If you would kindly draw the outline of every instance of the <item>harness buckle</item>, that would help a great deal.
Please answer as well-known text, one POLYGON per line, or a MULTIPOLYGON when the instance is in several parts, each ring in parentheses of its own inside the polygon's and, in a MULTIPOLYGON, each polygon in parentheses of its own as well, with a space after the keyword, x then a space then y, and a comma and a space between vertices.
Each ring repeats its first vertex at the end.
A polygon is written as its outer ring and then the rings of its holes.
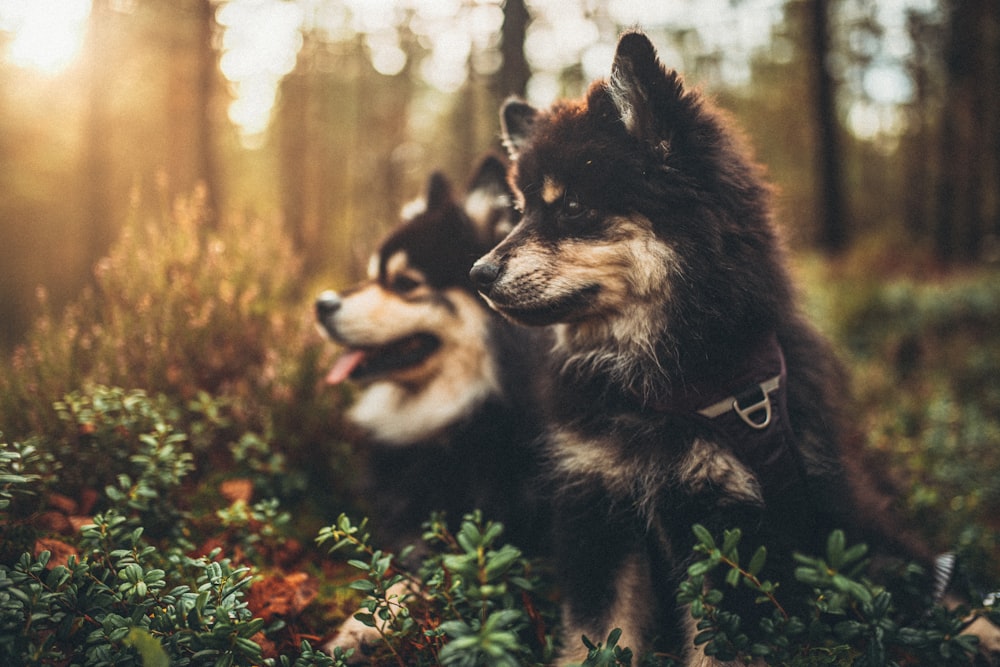
POLYGON ((772 405, 768 393, 763 385, 759 385, 734 398, 732 404, 732 408, 743 421, 752 428, 762 430, 768 427, 772 420, 772 405), (763 411, 763 420, 759 421, 753 417, 762 411, 763 411), (755 401, 747 405, 740 404, 748 401, 755 401))

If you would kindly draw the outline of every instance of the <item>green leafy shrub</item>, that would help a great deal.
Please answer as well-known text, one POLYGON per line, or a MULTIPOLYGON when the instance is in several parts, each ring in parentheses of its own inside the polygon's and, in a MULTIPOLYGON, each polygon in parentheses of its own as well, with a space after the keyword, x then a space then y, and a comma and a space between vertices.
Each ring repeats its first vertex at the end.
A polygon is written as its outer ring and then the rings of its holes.
POLYGON ((335 524, 321 530, 316 541, 333 551, 348 549, 362 556, 348 562, 366 575, 350 585, 365 596, 355 619, 376 630, 382 641, 371 664, 485 666, 501 667, 544 663, 551 660, 554 604, 543 595, 537 565, 524 558, 516 546, 498 543, 503 531, 501 524, 485 521, 479 511, 465 517, 457 534, 452 534, 438 515, 425 524, 423 555, 415 569, 406 566, 412 555, 412 547, 397 556, 379 551, 370 542, 365 520, 356 526, 343 514, 335 524))
POLYGON ((13 563, 26 551, 30 551, 35 543, 37 531, 28 519, 39 510, 43 503, 42 484, 55 467, 53 458, 30 444, 0 445, 0 563, 13 563))
POLYGON ((143 665, 142 658, 172 665, 222 664, 252 665, 261 663, 261 646, 251 639, 264 628, 262 620, 252 618, 242 595, 251 582, 247 568, 233 568, 228 560, 193 559, 176 552, 158 554, 156 548, 142 541, 142 528, 129 530, 123 517, 111 513, 94 517, 94 524, 84 529, 81 540, 83 553, 66 564, 48 568, 51 553, 43 550, 36 559, 25 553, 14 567, 0 569, 0 656, 6 664, 55 663, 72 657, 76 664, 143 665))
POLYGON ((994 269, 930 281, 899 277, 877 283, 868 275, 838 274, 822 268, 812 280, 813 315, 840 344, 852 372, 859 422, 868 437, 870 464, 897 485, 903 509, 923 531, 927 540, 941 550, 958 550, 979 578, 986 581, 1000 580, 1000 564, 994 556, 1000 547, 1000 413, 1000 277, 994 269))
POLYGON ((15 442, 0 446, 0 573, 4 578, 2 620, 14 633, 3 664, 39 664, 43 655, 84 656, 79 664, 127 664, 139 655, 154 665, 162 647, 173 664, 260 664, 261 654, 276 664, 329 664, 331 660, 308 645, 319 636, 299 607, 261 610, 267 622, 249 654, 248 623, 254 621, 244 602, 248 586, 277 580, 308 557, 302 547, 324 521, 323 506, 347 503, 337 471, 347 469, 347 448, 336 438, 342 395, 321 385, 328 347, 314 331, 312 310, 298 262, 277 221, 230 216, 211 226, 196 195, 165 213, 152 213, 137 204, 121 238, 95 270, 94 281, 64 312, 55 312, 40 293, 41 315, 26 341, 0 369, 0 426, 15 442), (242 625, 225 652, 205 634, 219 633, 220 607, 199 627, 184 626, 191 619, 169 618, 160 626, 141 621, 153 607, 188 604, 188 594, 163 597, 178 586, 209 590, 213 582, 199 579, 212 553, 245 583, 226 595, 226 616, 242 625), (129 536, 135 544, 96 550, 80 525, 92 522, 129 536), (239 498, 227 496, 226 484, 240 487, 239 498), (178 638, 192 634, 193 654, 178 638), (98 590, 83 604, 83 588, 98 590), (130 619, 123 638, 119 617, 130 619), (46 609, 30 607, 44 596, 46 609), (121 561, 129 547, 134 562, 121 561))
MULTIPOLYGON (((795 580, 812 588, 812 595, 794 601, 799 605, 806 603, 807 614, 793 615, 781 602, 781 582, 760 581, 757 577, 766 560, 766 549, 759 546, 748 563, 740 562, 740 530, 726 531, 721 544, 702 526, 695 526, 697 557, 679 591, 678 601, 690 606, 691 614, 697 621, 695 643, 702 646, 705 654, 724 660, 764 659, 768 664, 796 666, 817 665, 848 665, 874 667, 884 665, 969 665, 977 651, 977 638, 961 634, 971 610, 961 608, 950 611, 932 604, 928 590, 917 608, 931 611, 912 615, 909 600, 901 604, 907 581, 920 573, 914 564, 903 567, 897 589, 874 583, 865 575, 867 547, 862 544, 847 546, 842 531, 834 531, 829 537, 824 558, 796 554, 795 580), (757 627, 751 627, 737 613, 726 609, 726 588, 747 587, 758 594, 757 603, 767 610, 757 627), (713 586, 707 574, 722 571, 723 587, 713 586)), ((971 611, 1000 621, 1000 615, 982 606, 971 611)))
MULTIPOLYGON (((729 530, 718 540, 701 526, 693 526, 697 541, 688 575, 677 593, 678 604, 687 606, 698 631, 694 641, 706 655, 740 664, 762 659, 766 664, 791 666, 969 665, 977 652, 977 638, 961 634, 970 613, 988 616, 1000 622, 1000 615, 987 607, 946 609, 934 604, 919 567, 901 563, 884 583, 874 583, 869 577, 866 545, 847 545, 841 530, 831 533, 824 556, 797 554, 794 583, 759 579, 767 559, 767 547, 759 546, 748 561, 740 560, 741 531, 729 530), (764 613, 755 624, 728 607, 727 590, 749 587, 764 613)), ((397 556, 380 551, 370 543, 365 522, 355 525, 342 515, 334 525, 321 530, 317 541, 333 550, 350 549, 362 556, 349 562, 364 575, 350 586, 364 596, 355 618, 376 631, 380 640, 366 665, 545 665, 553 659, 558 612, 543 575, 511 545, 496 546, 502 528, 475 514, 466 517, 457 535, 451 535, 438 520, 428 523, 419 566, 412 566, 409 551, 397 556)), ((604 642, 581 638, 588 651, 583 667, 668 666, 683 664, 674 655, 654 654, 637 656, 621 642, 621 629, 613 629, 604 642)))
POLYGON ((151 401, 143 392, 98 388, 92 395, 74 394, 61 403, 58 411, 69 433, 87 436, 69 443, 50 443, 39 437, 34 444, 0 446, 0 541, 4 546, 0 569, 0 664, 57 664, 71 658, 76 665, 183 665, 338 664, 303 641, 295 649, 265 658, 263 648, 286 629, 287 619, 256 617, 248 606, 247 591, 265 572, 258 545, 287 541, 287 513, 278 511, 277 500, 264 500, 247 507, 236 502, 201 520, 183 501, 185 480, 191 471, 190 437, 178 428, 180 413, 163 397, 151 401), (84 462, 98 471, 86 477, 87 484, 107 483, 94 508, 100 509, 78 532, 54 531, 44 503, 53 490, 72 492, 59 481, 69 466, 56 466, 54 457, 40 454, 45 447, 63 456, 78 448, 84 462), (233 532, 225 546, 243 562, 221 557, 220 547, 202 553, 193 545, 196 540, 223 535, 233 532), (100 451, 118 452, 99 465, 100 451))

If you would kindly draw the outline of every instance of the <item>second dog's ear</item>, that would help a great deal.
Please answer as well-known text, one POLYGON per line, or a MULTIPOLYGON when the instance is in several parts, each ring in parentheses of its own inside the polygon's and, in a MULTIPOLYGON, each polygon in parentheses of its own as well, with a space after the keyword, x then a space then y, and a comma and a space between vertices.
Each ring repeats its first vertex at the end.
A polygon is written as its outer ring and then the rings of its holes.
POLYGON ((492 246, 506 235, 512 228, 516 220, 516 214, 513 208, 511 191, 507 183, 507 170, 505 164, 496 156, 488 155, 481 161, 469 185, 464 205, 464 209, 476 228, 476 237, 488 246, 492 246))
POLYGON ((426 210, 431 211, 440 210, 452 204, 451 188, 446 178, 439 172, 433 172, 430 178, 427 187, 426 204, 426 210))
POLYGON ((476 169, 467 190, 470 194, 476 191, 486 191, 498 194, 507 192, 508 188, 506 182, 507 171, 504 163, 496 156, 491 154, 484 157, 476 169))
POLYGON ((538 112, 534 107, 517 98, 509 98, 501 108, 500 117, 503 143, 506 148, 511 159, 516 160, 527 141, 538 112))

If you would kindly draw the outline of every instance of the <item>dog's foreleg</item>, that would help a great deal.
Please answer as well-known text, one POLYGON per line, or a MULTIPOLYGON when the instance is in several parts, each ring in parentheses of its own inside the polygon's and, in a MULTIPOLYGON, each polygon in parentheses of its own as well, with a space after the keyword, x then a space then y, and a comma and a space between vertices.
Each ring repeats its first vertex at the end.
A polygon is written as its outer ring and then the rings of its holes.
POLYGON ((563 607, 564 628, 563 633, 563 646, 558 665, 580 664, 586 659, 588 651, 581 638, 585 636, 594 644, 606 642, 610 632, 616 628, 623 631, 617 645, 631 648, 636 657, 647 648, 646 643, 650 634, 650 625, 656 616, 654 609, 653 590, 648 560, 642 552, 633 552, 621 559, 615 571, 606 573, 606 581, 593 583, 591 590, 566 591, 566 601, 563 607), (596 608, 587 608, 584 601, 595 596, 605 597, 606 603, 596 608), (606 597, 598 589, 607 586, 606 597))
POLYGON ((562 610, 561 648, 556 665, 580 664, 586 659, 588 650, 582 639, 585 635, 592 644, 605 644, 612 630, 619 628, 622 632, 617 645, 631 648, 636 656, 648 649, 658 614, 656 592, 660 585, 654 585, 647 525, 635 511, 631 501, 612 495, 604 484, 576 465, 570 480, 555 498, 554 519, 554 549, 560 589, 563 597, 562 610))

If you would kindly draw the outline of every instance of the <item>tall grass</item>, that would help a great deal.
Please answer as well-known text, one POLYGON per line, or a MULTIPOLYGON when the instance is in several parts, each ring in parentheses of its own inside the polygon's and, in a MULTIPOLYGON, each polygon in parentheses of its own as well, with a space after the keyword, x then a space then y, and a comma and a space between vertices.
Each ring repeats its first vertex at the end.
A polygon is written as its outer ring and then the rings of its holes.
MULTIPOLYGON (((0 365, 0 431, 8 442, 42 436, 63 444, 58 454, 71 457, 71 440, 54 404, 74 392, 90 392, 96 387, 115 387, 163 397, 181 410, 182 423, 207 431, 197 446, 200 466, 193 479, 222 472, 235 458, 254 459, 258 468, 270 468, 272 474, 259 477, 272 492, 322 505, 347 497, 344 482, 349 466, 347 447, 338 436, 344 395, 322 384, 323 367, 332 351, 315 330, 312 307, 300 263, 278 220, 231 215, 210 224, 203 198, 196 192, 163 212, 136 203, 118 241, 94 269, 93 281, 64 312, 54 312, 40 293, 40 315, 25 343, 0 365)), ((330 507, 315 523, 332 518, 340 507, 330 507)))

